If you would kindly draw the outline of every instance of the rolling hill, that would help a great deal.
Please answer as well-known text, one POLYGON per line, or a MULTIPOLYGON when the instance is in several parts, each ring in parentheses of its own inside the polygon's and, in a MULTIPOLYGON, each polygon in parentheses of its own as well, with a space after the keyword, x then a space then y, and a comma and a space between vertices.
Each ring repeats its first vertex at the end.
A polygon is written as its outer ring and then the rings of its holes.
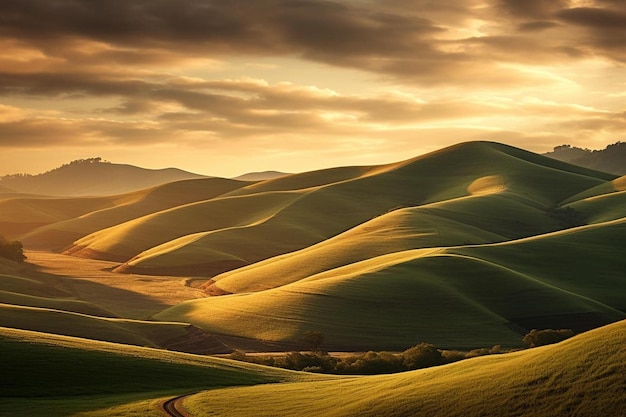
POLYGON ((126 262, 121 270, 145 273, 176 273, 212 276, 221 270, 254 263, 275 256, 314 245, 397 208, 413 207, 465 198, 469 200, 491 194, 503 193, 502 204, 509 198, 525 219, 509 221, 509 235, 527 236, 559 229, 559 225, 545 214, 527 215, 531 211, 545 211, 565 198, 614 178, 609 175, 573 166, 504 145, 485 142, 463 144, 400 163, 373 167, 349 167, 292 175, 243 187, 214 200, 176 208, 133 220, 89 235, 75 242, 68 252, 77 255, 126 262), (228 216, 224 217, 223 209, 228 206, 228 216), (261 208, 253 213, 256 204, 261 208), (176 223, 176 228, 166 227, 176 223))
POLYGON ((207 178, 177 181, 130 193, 107 198, 96 198, 50 199, 44 201, 23 199, 15 199, 4 202, 0 201, 0 213, 11 220, 8 224, 17 225, 28 232, 19 237, 25 246, 31 249, 60 250, 68 246, 73 242, 89 234, 145 215, 181 205, 211 199, 246 185, 246 182, 217 178, 207 178), (26 210, 37 210, 37 214, 49 216, 40 223, 32 224, 34 215, 25 216, 31 223, 21 223, 14 217, 10 218, 10 206, 16 206, 22 210, 21 215, 26 210), (76 212, 78 208, 93 200, 98 201, 104 200, 106 203, 92 210, 76 212), (57 208, 55 212, 44 211, 47 205, 53 205, 57 208))
MULTIPOLYGON (((246 346, 249 340, 296 347, 306 330, 324 332, 326 349, 403 349, 424 341, 448 348, 473 348, 500 344, 518 346, 522 335, 531 328, 558 327, 582 331, 625 318, 626 283, 619 273, 625 266, 620 254, 626 210, 623 178, 580 167, 493 142, 468 142, 395 164, 363 167, 342 167, 291 175, 254 183, 212 178, 171 183, 137 192, 109 197, 66 199, 7 200, 6 205, 21 203, 31 211, 13 209, 26 220, 40 215, 59 219, 22 236, 28 247, 58 250, 68 244, 65 253, 81 257, 119 262, 115 272, 156 275, 201 276, 213 278, 202 287, 209 295, 233 294, 187 301, 155 313, 155 302, 148 306, 154 320, 189 323, 209 333, 234 340, 233 347, 246 346), (75 210, 58 215, 65 203, 75 210)), ((27 307, 56 310, 57 302, 6 296, 27 307)), ((106 301, 106 308, 129 309, 106 301)), ((99 300, 92 290, 84 301, 99 300)), ((136 297, 137 285, 133 284, 130 295, 136 297)))
POLYGON ((626 325, 624 321, 583 334, 558 344, 515 353, 477 358, 439 367, 397 374, 325 381, 289 382, 273 386, 258 386, 207 391, 186 398, 182 404, 193 417, 254 415, 259 416, 286 416, 299 415, 333 417, 346 416, 383 416, 387 417, 420 416, 470 417, 477 416, 587 416, 624 415, 626 411, 625 383, 623 377, 626 372, 626 325))
POLYGON ((277 171, 263 171, 261 172, 253 172, 247 173, 233 178, 231 179, 242 181, 251 181, 249 182, 263 181, 282 177, 291 174, 277 171))
POLYGON ((104 162, 99 158, 90 158, 73 161, 60 167, 44 173, 36 175, 21 174, 17 175, 10 175, 0 178, 0 186, 9 188, 17 192, 57 196, 87 196, 120 194, 138 190, 178 180, 200 178, 204 176, 172 168, 152 170, 129 165, 104 162))
MULTIPOLYGON (((212 332, 256 339, 289 342, 298 341, 306 330, 320 330, 325 336, 325 349, 334 350, 403 349, 423 341, 450 348, 471 348, 496 344, 519 345, 521 335, 533 328, 570 328, 580 331, 626 318, 626 282, 621 271, 626 269, 621 250, 624 244, 626 221, 621 221, 573 229, 543 236, 496 244, 410 250, 383 255, 312 275, 272 289, 184 302, 155 316, 160 320, 185 321, 212 332)), ((304 266, 314 257, 298 261, 304 266)))
POLYGON ((513 353, 475 358, 443 366, 396 374, 361 377, 336 377, 286 371, 221 359, 91 341, 20 330, 0 329, 0 352, 3 358, 5 378, 1 379, 0 413, 17 416, 45 415, 54 416, 81 414, 92 416, 125 415, 161 416, 159 403, 170 397, 184 393, 196 393, 185 398, 182 405, 188 414, 195 417, 256 415, 261 416, 289 416, 298 415, 321 416, 501 416, 622 415, 626 410, 624 374, 626 361, 626 322, 620 322, 585 333, 558 344, 513 353), (54 384, 50 383, 50 375, 54 375, 54 384))
POLYGON ((3 359, 3 376, 0 380, 0 414, 18 416, 44 415, 49 416, 68 416, 77 412, 104 408, 104 415, 118 415, 106 408, 140 399, 152 399, 149 409, 135 415, 163 415, 154 401, 166 396, 215 387, 237 386, 289 381, 320 379, 321 377, 214 358, 88 340, 29 331, 0 328, 0 353, 3 359))

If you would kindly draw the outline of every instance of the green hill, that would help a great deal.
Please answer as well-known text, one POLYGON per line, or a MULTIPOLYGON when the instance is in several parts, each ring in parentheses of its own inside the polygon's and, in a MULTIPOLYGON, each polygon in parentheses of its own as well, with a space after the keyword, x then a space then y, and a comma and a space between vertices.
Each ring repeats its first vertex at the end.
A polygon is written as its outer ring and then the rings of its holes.
POLYGON ((288 416, 299 415, 333 417, 346 416, 398 417, 439 416, 451 417, 498 416, 543 416, 547 417, 574 416, 617 416, 626 414, 626 383, 623 376, 626 372, 626 322, 621 322, 583 334, 558 344, 515 353, 477 358, 444 366, 398 374, 336 380, 279 384, 275 386, 260 386, 211 390, 184 399, 184 407, 193 417, 216 416, 288 416))
MULTIPOLYGON (((213 276, 225 265, 230 269, 308 247, 330 238, 399 207, 414 207, 468 197, 478 197, 498 193, 507 197, 499 199, 503 207, 518 206, 514 211, 522 216, 522 220, 508 219, 508 236, 520 237, 555 230, 561 226, 545 217, 545 211, 570 196, 614 178, 609 175, 584 169, 503 145, 485 142, 473 142, 459 145, 401 163, 374 167, 355 167, 296 174, 256 184, 233 191, 219 201, 211 200, 202 205, 180 207, 148 217, 140 218, 88 236, 76 242, 68 253, 128 262, 121 270, 145 273, 180 273, 213 276), (250 205, 257 200, 289 195, 289 199, 269 207, 261 205, 259 214, 252 215, 250 205), (222 220, 222 211, 227 199, 229 216, 222 220)), ((473 205, 472 210, 480 210, 488 205, 469 198, 467 202, 459 201, 456 210, 458 218, 465 204, 473 205)))
POLYGON ((155 403, 155 399, 187 392, 220 387, 262 384, 273 382, 320 379, 320 377, 226 360, 139 347, 135 347, 28 331, 0 328, 0 352, 3 362, 3 376, 0 380, 0 415, 31 416, 35 415, 58 416, 72 415, 76 412, 105 408, 105 415, 118 415, 106 408, 140 399, 151 399, 149 408, 134 412, 138 415, 163 415, 155 403))
POLYGON ((197 393, 184 399, 183 406, 190 416, 289 416, 298 415, 321 416, 501 416, 622 415, 626 410, 626 400, 622 394, 626 387, 623 376, 626 371, 626 322, 622 321, 580 335, 558 344, 508 354, 480 357, 443 366, 396 374, 361 377, 335 377, 293 372, 221 359, 106 343, 26 331, 0 328, 0 353, 3 359, 5 378, 0 379, 0 414, 19 416, 44 415, 51 416, 74 415, 81 412, 91 416, 160 416, 159 401, 183 393, 197 393))
MULTIPOLYGON (((217 178, 208 178, 178 181, 115 197, 112 202, 103 207, 75 214, 73 210, 91 200, 84 198, 76 198, 68 200, 47 200, 58 205, 64 217, 59 216, 53 217, 51 224, 39 227, 20 238, 24 245, 30 249, 60 250, 77 240, 89 234, 145 215, 181 205, 211 199, 248 184, 246 182, 217 178)), ((42 204, 38 201, 34 202, 20 200, 16 202, 24 207, 40 210, 42 204)), ((32 222, 32 216, 25 216, 32 222)), ((0 213, 3 208, 0 201, 0 213)))
MULTIPOLYGON (((498 344, 517 345, 522 334, 533 328, 571 328, 580 331, 626 318, 626 281, 621 273, 626 267, 622 252, 625 241, 625 219, 505 243, 415 250, 391 253, 322 272, 270 290, 189 301, 170 308, 157 315, 157 319, 190 322, 211 332, 263 340, 297 342, 308 329, 324 332, 326 349, 402 349, 424 341, 444 347, 477 347, 498 344)), ((302 257, 300 263, 305 265, 317 258, 302 257)))

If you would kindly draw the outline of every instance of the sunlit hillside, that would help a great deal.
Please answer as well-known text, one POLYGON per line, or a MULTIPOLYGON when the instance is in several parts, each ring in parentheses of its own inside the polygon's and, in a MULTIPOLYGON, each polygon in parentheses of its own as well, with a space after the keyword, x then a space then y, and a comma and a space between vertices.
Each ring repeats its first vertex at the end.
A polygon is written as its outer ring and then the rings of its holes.
POLYGON ((237 416, 253 414, 259 416, 380 416, 392 417, 409 416, 530 416, 618 416, 626 414, 626 383, 623 376, 626 372, 626 323, 622 321, 555 345, 516 353, 478 358, 445 366, 393 375, 366 377, 352 379, 281 384, 276 386, 258 386, 246 388, 233 388, 208 391, 186 398, 183 404, 192 416, 237 416))
POLYGON ((0 413, 16 416, 46 415, 51 416, 81 415, 98 416, 161 416, 160 403, 179 394, 193 394, 183 399, 181 407, 191 416, 288 416, 299 415, 322 416, 503 416, 622 415, 626 410, 624 374, 626 370, 626 322, 622 321, 575 337, 559 344, 513 353, 477 358, 439 367, 390 375, 359 377, 336 377, 292 372, 219 359, 119 345, 10 329, 0 329, 0 350, 5 364, 0 413))
MULTIPOLYGON (((449 204, 463 223, 470 214, 489 206, 492 199, 499 205, 491 209, 495 212, 515 207, 513 213, 499 225, 488 225, 486 231, 510 238, 536 235, 563 227, 545 213, 565 198, 614 178, 609 175, 580 168, 503 145, 485 142, 462 144, 404 162, 384 166, 344 168, 292 175, 240 188, 219 199, 172 209, 126 222, 112 228, 91 234, 75 242, 69 253, 127 262, 123 269, 145 273, 176 273, 178 268, 182 274, 215 275, 224 263, 230 268, 254 263, 278 255, 314 245, 395 209, 406 207, 440 208, 427 204, 449 204)), ((441 243, 433 242, 418 247, 446 245, 445 238, 441 243)), ((501 239, 491 234, 492 242, 501 239)), ((486 215, 483 223, 491 221, 486 215)))

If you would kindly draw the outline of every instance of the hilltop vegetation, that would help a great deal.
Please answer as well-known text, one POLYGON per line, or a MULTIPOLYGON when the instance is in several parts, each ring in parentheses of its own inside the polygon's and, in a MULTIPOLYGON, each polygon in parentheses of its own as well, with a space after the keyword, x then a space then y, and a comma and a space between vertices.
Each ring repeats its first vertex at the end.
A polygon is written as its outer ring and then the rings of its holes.
POLYGON ((559 160, 594 169, 619 175, 626 175, 626 142, 619 141, 609 145, 605 149, 599 150, 594 150, 566 145, 557 146, 550 152, 543 154, 559 160))

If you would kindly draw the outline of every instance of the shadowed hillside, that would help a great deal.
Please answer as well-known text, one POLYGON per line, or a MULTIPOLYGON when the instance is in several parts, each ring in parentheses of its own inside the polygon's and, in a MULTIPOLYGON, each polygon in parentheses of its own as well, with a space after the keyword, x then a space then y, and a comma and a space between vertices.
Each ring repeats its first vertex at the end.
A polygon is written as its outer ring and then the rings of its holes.
POLYGON ((172 168, 154 170, 128 165, 103 162, 100 157, 73 161, 60 167, 38 175, 21 174, 4 176, 0 180, 0 185, 21 193, 26 193, 61 196, 100 195, 120 194, 174 181, 186 179, 199 178, 203 176, 172 168))

